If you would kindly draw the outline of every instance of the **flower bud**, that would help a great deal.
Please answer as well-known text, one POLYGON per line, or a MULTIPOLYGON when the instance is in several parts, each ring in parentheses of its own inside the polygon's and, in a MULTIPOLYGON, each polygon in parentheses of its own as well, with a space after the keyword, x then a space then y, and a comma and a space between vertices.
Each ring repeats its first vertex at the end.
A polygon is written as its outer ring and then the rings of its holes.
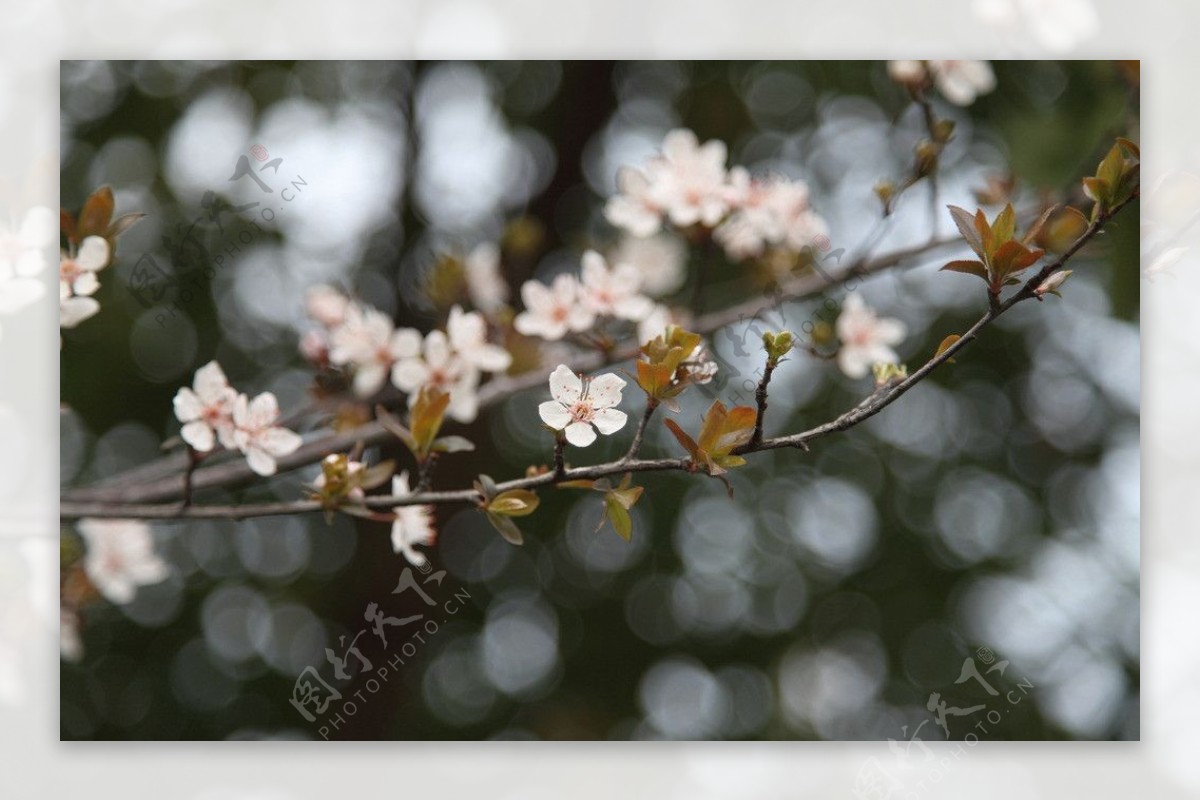
POLYGON ((795 340, 794 333, 785 330, 777 333, 765 332, 762 338, 764 346, 768 356, 768 363, 773 366, 779 362, 793 347, 795 340))

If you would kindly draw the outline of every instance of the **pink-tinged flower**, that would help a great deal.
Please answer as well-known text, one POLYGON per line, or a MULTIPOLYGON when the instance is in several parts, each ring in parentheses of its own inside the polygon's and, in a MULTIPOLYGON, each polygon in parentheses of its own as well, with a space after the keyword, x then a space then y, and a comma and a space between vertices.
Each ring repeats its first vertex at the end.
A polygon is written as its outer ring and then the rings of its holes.
POLYGON ((236 447, 233 435, 234 428, 232 416, 237 393, 229 384, 225 375, 216 361, 211 361, 194 372, 193 388, 182 387, 178 390, 173 400, 174 411, 178 420, 184 424, 181 430, 181 438, 195 450, 202 453, 212 450, 217 440, 226 448, 236 447))
POLYGON ((893 363, 898 361, 898 356, 891 346, 899 344, 906 335, 907 329, 902 321, 889 318, 879 318, 874 310, 868 308, 859 293, 851 293, 846 298, 835 326, 837 335, 841 343, 837 356, 838 367, 850 378, 861 378, 867 375, 875 363, 893 363))
POLYGON ((418 390, 422 387, 433 387, 449 394, 450 398, 446 413, 452 418, 460 422, 472 422, 478 414, 478 398, 477 394, 479 371, 452 349, 446 334, 439 330, 433 330, 425 337, 421 356, 400 360, 392 368, 391 378, 394 385, 400 390, 409 394, 410 406, 416 399, 418 390))
POLYGON ((1058 290, 1074 271, 1068 270, 1060 270, 1047 277, 1034 291, 1034 295, 1039 299, 1047 293, 1058 295, 1058 290))
POLYGON ((238 396, 233 406, 233 422, 235 427, 233 438, 235 446, 245 454, 248 464, 255 473, 264 476, 272 475, 277 471, 276 459, 294 452, 302 443, 302 438, 293 431, 277 425, 280 415, 276 397, 271 392, 264 392, 250 400, 243 394, 238 396))
POLYGON ((618 193, 610 198, 605 207, 605 218, 613 225, 626 231, 635 237, 650 237, 661 229, 663 210, 651 194, 651 184, 646 175, 639 170, 629 167, 621 167, 617 174, 617 185, 618 193))
POLYGON ((351 301, 344 293, 333 287, 326 285, 320 285, 309 289, 306 293, 306 309, 309 317, 327 328, 334 328, 341 325, 345 320, 347 312, 352 305, 351 301))
POLYGON ((574 276, 562 274, 557 276, 549 287, 536 281, 526 281, 520 291, 526 309, 515 317, 514 326, 517 331, 528 336, 536 336, 549 340, 560 340, 570 331, 578 332, 588 329, 594 321, 594 312, 582 302, 578 280, 574 276))
POLYGON ((680 227, 687 227, 698 223, 711 227, 719 222, 728 209, 726 198, 726 145, 715 139, 701 145, 691 130, 678 129, 668 133, 663 142, 661 158, 650 163, 647 171, 650 179, 649 193, 658 206, 662 207, 673 224, 680 227))
POLYGON ((978 96, 991 92, 996 86, 995 77, 988 61, 964 60, 924 60, 889 61, 888 68, 889 77, 901 84, 920 85, 931 79, 938 90, 949 102, 961 106, 971 105, 978 96))
POLYGON ((504 307, 510 297, 510 288, 500 272, 500 250, 495 243, 482 243, 474 248, 464 261, 464 273, 469 299, 475 308, 487 314, 492 314, 504 307))
POLYGON ((937 89, 946 99, 955 105, 966 106, 972 104, 978 96, 989 93, 994 90, 996 83, 994 74, 988 61, 968 60, 935 60, 928 63, 937 89))
POLYGON ((134 599, 138 586, 156 584, 166 579, 170 571, 168 566, 155 551, 152 535, 148 526, 141 521, 120 519, 106 520, 86 518, 79 521, 77 527, 86 547, 83 566, 89 580, 104 597, 115 604, 126 604, 134 599))
POLYGON ((465 312, 456 304, 450 311, 447 326, 447 334, 451 347, 464 361, 478 369, 489 372, 503 372, 511 365, 512 355, 502 347, 487 342, 487 323, 479 312, 465 312))
POLYGON ((62 252, 60 260, 60 327, 73 328, 98 312, 100 308, 98 301, 91 297, 100 286, 96 273, 107 265, 110 254, 109 245, 102 237, 90 236, 84 239, 77 253, 73 255, 66 251, 62 252))
MULTIPOLYGON (((396 516, 392 525, 391 540, 394 551, 401 554, 414 566, 421 567, 428 563, 425 555, 415 550, 415 545, 432 546, 436 543, 436 531, 434 527, 434 511, 431 505, 405 505, 392 508, 396 516)), ((403 497, 411 494, 407 471, 393 476, 392 491, 393 496, 403 497)))
POLYGON ((582 256, 582 301, 596 315, 616 317, 633 321, 644 319, 651 311, 654 305, 650 299, 640 293, 641 274, 635 267, 625 264, 618 264, 611 268, 599 253, 589 250, 582 256))
POLYGON ((336 365, 352 368, 354 374, 353 383, 355 393, 360 397, 369 397, 377 392, 387 380, 388 372, 398 360, 415 357, 420 351, 421 337, 415 329, 405 328, 395 329, 391 320, 385 314, 374 309, 351 306, 346 310, 343 322, 330 333, 329 360, 336 365))
POLYGON ((652 297, 661 297, 672 294, 682 288, 687 278, 686 261, 688 248, 678 236, 664 233, 644 238, 632 236, 623 237, 617 248, 610 255, 610 264, 630 264, 641 274, 641 291, 652 297))
POLYGON ((551 428, 557 431, 564 431, 567 441, 578 447, 586 447, 596 440, 598 430, 601 434, 610 435, 621 429, 627 421, 627 414, 615 408, 621 402, 621 391, 627 382, 611 372, 591 379, 583 379, 561 363, 550 375, 549 386, 553 400, 539 404, 539 417, 551 428))
POLYGON ((306 360, 317 365, 324 365, 329 359, 329 347, 328 336, 324 330, 313 329, 306 332, 301 338, 299 344, 299 351, 306 360))
POLYGON ((742 259, 761 255, 768 246, 780 246, 796 252, 807 247, 819 247, 827 238, 828 229, 824 221, 809 208, 809 191, 806 183, 777 176, 760 179, 751 178, 746 170, 735 167, 730 173, 729 195, 732 208, 731 215, 714 231, 714 237, 732 259, 742 259))

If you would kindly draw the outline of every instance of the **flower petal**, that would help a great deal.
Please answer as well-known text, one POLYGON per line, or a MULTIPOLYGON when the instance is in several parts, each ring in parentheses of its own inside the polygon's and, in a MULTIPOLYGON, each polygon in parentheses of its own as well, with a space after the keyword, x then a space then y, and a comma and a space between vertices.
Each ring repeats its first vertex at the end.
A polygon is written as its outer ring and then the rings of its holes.
POLYGON ((543 422, 547 425, 556 430, 562 430, 570 424, 572 419, 571 415, 565 406, 561 403, 557 401, 547 401, 540 404, 538 408, 539 415, 543 422))
POLYGON ((193 384, 196 394, 204 404, 213 404, 226 399, 226 392, 229 388, 229 383, 219 364, 214 360, 204 365, 197 370, 194 376, 193 384))
POLYGON ((207 423, 197 420, 188 423, 181 428, 181 438, 195 450, 202 453, 212 450, 214 446, 214 433, 212 429, 207 423))
POLYGON ((430 372, 428 366, 420 359, 413 358, 399 361, 392 367, 391 376, 392 383, 403 392, 410 393, 414 392, 426 382, 430 372))
POLYGON ((104 239, 98 236, 88 236, 83 240, 75 260, 77 265, 83 270, 92 271, 100 270, 107 264, 110 253, 109 245, 104 239))
POLYGON ((602 409, 614 407, 620 403, 622 389, 626 386, 626 382, 614 373, 606 373, 595 377, 590 381, 588 389, 588 396, 594 407, 602 409))
POLYGON ((627 414, 617 409, 608 408, 597 411, 592 420, 592 422, 602 435, 610 435, 621 429, 627 422, 627 414))
POLYGON ((189 388, 183 387, 178 390, 173 400, 174 413, 180 422, 188 423, 196 420, 201 416, 203 409, 203 404, 195 392, 189 388))
POLYGON ((567 441, 578 447, 585 447, 591 444, 596 440, 597 436, 595 429, 591 425, 580 422, 576 422, 566 427, 565 434, 567 441))
POLYGON ((552 397, 557 401, 568 406, 579 401, 582 391, 582 382, 579 376, 563 364, 559 364, 549 377, 549 385, 552 397))
POLYGON ((274 458, 264 450, 253 445, 245 450, 248 465, 255 473, 262 476, 268 476, 272 475, 276 472, 277 468, 274 458))
POLYGON ((263 432, 258 439, 259 445, 270 454, 277 457, 288 455, 298 449, 302 443, 302 436, 286 428, 280 427, 272 427, 263 432))

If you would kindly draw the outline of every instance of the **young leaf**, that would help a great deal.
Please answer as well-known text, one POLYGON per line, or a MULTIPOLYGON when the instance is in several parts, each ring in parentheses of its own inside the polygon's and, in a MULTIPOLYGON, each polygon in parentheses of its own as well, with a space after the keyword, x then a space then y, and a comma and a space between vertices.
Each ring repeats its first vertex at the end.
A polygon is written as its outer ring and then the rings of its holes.
POLYGON ((115 206, 112 188, 106 185, 99 188, 86 200, 80 214, 76 228, 76 232, 80 241, 88 236, 93 235, 104 237, 107 233, 115 206))
POLYGON ((531 490, 515 489, 503 492, 491 499, 486 508, 489 513, 511 517, 525 516, 531 514, 537 509, 539 502, 538 496, 531 490))
POLYGON ((697 443, 673 420, 666 418, 664 423, 691 457, 695 460, 699 461, 697 454, 699 450, 697 443))
POLYGON ((484 511, 489 522, 501 535, 508 542, 515 545, 523 545, 523 537, 521 531, 509 517, 504 516, 484 511))
POLYGON ((981 278, 986 281, 990 281, 986 268, 982 262, 975 260, 956 260, 948 263, 941 268, 941 271, 950 271, 973 275, 981 278))
MULTIPOLYGON (((939 357, 956 342, 961 338, 959 334, 951 334, 944 338, 938 347, 934 355, 935 359, 939 357)), ((954 363, 955 361, 952 357, 947 359, 947 363, 954 363)))
POLYGON ((632 535, 632 519, 627 509, 610 493, 605 500, 606 516, 619 536, 628 542, 632 535))
POLYGON ((975 253, 983 259, 984 253, 982 239, 975 225, 975 218, 971 213, 960 207, 951 205, 947 206, 955 223, 962 236, 975 253))

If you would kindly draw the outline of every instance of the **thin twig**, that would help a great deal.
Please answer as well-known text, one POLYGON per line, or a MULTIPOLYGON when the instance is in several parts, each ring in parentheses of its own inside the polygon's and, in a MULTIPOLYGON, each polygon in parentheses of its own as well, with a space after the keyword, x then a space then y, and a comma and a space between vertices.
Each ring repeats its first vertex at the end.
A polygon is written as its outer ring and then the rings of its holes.
MULTIPOLYGON (((1060 269, 1118 213, 1139 194, 1135 191, 1131 197, 1096 218, 1070 248, 1052 263, 1046 265, 1016 292, 996 307, 991 308, 956 341, 905 379, 878 390, 863 402, 834 419, 807 431, 748 443, 733 452, 742 455, 788 447, 807 449, 811 441, 855 426, 879 413, 973 342, 982 330, 1019 302, 1035 297, 1035 291, 1045 279, 1060 269)), ((177 504, 112 503, 64 499, 59 510, 63 519, 89 517, 160 519, 191 518, 241 519, 248 517, 302 513, 321 510, 320 503, 303 501, 227 506, 191 506, 181 510, 177 504)), ((538 488, 576 480, 593 480, 616 474, 668 470, 693 471, 695 467, 689 458, 642 460, 623 459, 595 466, 566 469, 561 462, 561 440, 556 438, 556 468, 554 472, 509 481, 497 485, 497 491, 538 488)), ((418 493, 401 497, 373 496, 366 499, 365 504, 372 508, 391 508, 397 506, 419 504, 474 503, 480 501, 480 494, 473 489, 418 493)))
POLYGON ((655 411, 658 405, 658 401, 653 397, 648 396, 645 409, 636 429, 629 449, 621 461, 626 462, 632 461, 637 455, 641 446, 647 426, 655 411))
POLYGON ((562 480, 566 473, 564 452, 565 446, 565 440, 563 432, 559 431, 555 433, 554 458, 554 477, 558 480, 562 480))
MULTIPOLYGON (((768 300, 756 298, 698 317, 689 329, 707 336, 724 327, 756 316, 786 301, 801 301, 850 281, 867 277, 928 254, 939 249, 961 243, 960 237, 946 237, 899 249, 872 259, 865 254, 839 273, 813 271, 781 286, 781 292, 768 300)), ((140 503, 178 499, 180 487, 178 478, 169 475, 140 483, 125 481, 122 476, 114 476, 103 484, 66 490, 61 494, 64 501, 103 501, 117 503, 140 503)), ((277 459, 277 470, 282 473, 318 462, 328 454, 347 451, 360 442, 368 446, 385 442, 394 437, 378 420, 350 429, 310 439, 293 453, 277 459)), ((198 468, 193 479, 193 489, 236 488, 259 479, 240 458, 198 468)), ((541 371, 534 370, 515 376, 495 377, 480 388, 479 403, 481 410, 490 407, 518 392, 543 386, 546 377, 541 371)), ((614 350, 609 360, 594 352, 580 354, 569 366, 576 372, 592 372, 606 365, 635 357, 639 348, 632 343, 614 350)), ((155 463, 134 469, 149 471, 155 463)), ((166 457, 177 463, 177 457, 166 457)))
POLYGON ((756 446, 763 441, 763 428, 765 412, 768 406, 768 387, 777 363, 773 360, 768 358, 760 381, 756 389, 755 396, 757 407, 757 411, 754 429, 748 445, 756 446))

